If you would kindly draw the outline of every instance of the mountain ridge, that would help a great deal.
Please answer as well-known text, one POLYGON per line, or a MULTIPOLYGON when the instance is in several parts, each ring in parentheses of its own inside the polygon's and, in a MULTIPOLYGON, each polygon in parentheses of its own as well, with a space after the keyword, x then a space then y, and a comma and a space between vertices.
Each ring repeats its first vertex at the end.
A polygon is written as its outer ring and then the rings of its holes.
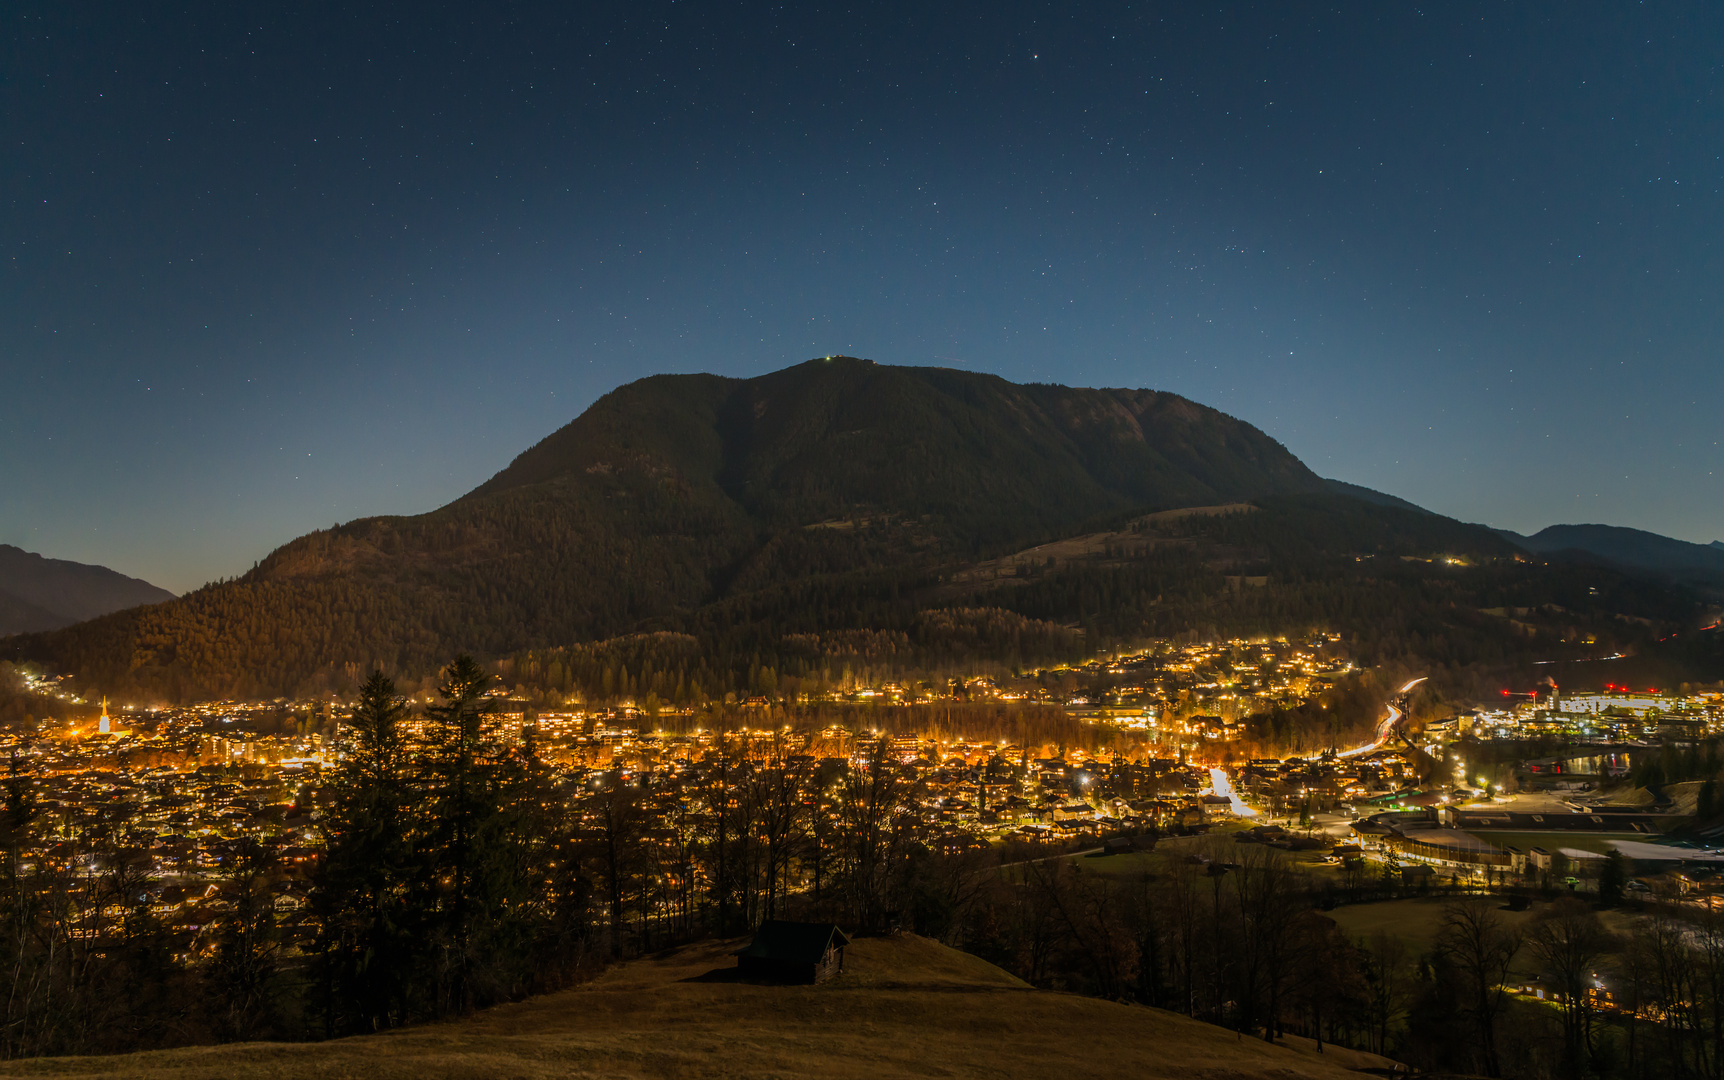
POLYGON ((124 575, 103 566, 50 558, 8 544, 0 544, 0 635, 54 629, 127 608, 176 599, 174 594, 142 580, 124 575))
POLYGON ((1051 465, 1080 489, 1072 498, 1085 504, 1073 517, 1144 503, 1191 505, 1233 497, 1321 490, 1323 482, 1279 444, 1248 424, 1174 394, 1149 390, 1071 388, 1053 384, 1014 384, 998 376, 943 368, 896 367, 848 357, 829 357, 745 380, 708 375, 655 375, 618 388, 569 424, 540 441, 459 502, 572 475, 577 471, 623 467, 601 456, 606 450, 658 462, 695 480, 710 480, 752 512, 768 517, 784 513, 787 491, 822 515, 822 501, 889 503, 903 494, 881 490, 879 477, 916 484, 919 502, 962 502, 940 452, 960 449, 997 457, 1004 473, 1051 465), (926 459, 934 474, 924 476, 897 457, 905 451, 926 459), (838 501, 821 472, 839 473, 849 487, 838 501), (1207 425, 1221 441, 1200 437, 1207 425), (989 424, 990 412, 1006 421, 989 424))
POLYGON ((1328 489, 1336 493, 1345 495, 1378 505, 1398 508, 1424 514, 1434 513, 1410 501, 1399 497, 1360 485, 1334 479, 1326 479, 1324 482, 1328 489))
POLYGON ((744 380, 708 375, 655 375, 615 389, 469 493, 424 515, 359 519, 285 543, 236 581, 217 583, 152 613, 106 619, 12 644, 11 654, 59 664, 106 684, 144 685, 167 695, 285 692, 321 669, 422 669, 462 650, 491 655, 648 629, 708 606, 785 583, 932 573, 937 566, 1028 546, 1122 514, 1322 491, 1324 483, 1281 445, 1249 424, 1171 393, 1013 384, 996 376, 938 368, 899 367, 834 356, 744 380))
POLYGON ((1724 545, 1691 543, 1637 528, 1599 524, 1556 524, 1527 536, 1505 530, 1496 530, 1533 554, 1599 559, 1614 565, 1663 574, 1707 584, 1724 584, 1724 545))
MULTIPOLYGON (((1611 647, 1622 652, 1708 622, 1695 593, 1564 558, 1531 558, 1516 539, 1378 494, 1338 491, 1252 425, 1169 393, 1012 384, 993 375, 829 357, 750 379, 657 375, 617 388, 468 493, 425 515, 363 518, 294 539, 245 574, 174 601, 0 642, 0 655, 75 675, 83 688, 162 701, 347 692, 374 667, 416 684, 460 651, 486 658, 536 692, 585 700, 697 703, 717 697, 823 692, 859 671, 912 680, 1082 662, 1106 648, 1160 636, 1345 632, 1359 659, 1441 669, 1431 689, 1472 694, 1495 666, 1611 647), (1488 613, 1511 607, 1545 613, 1506 621, 1488 613), (1252 512, 1194 513, 1200 507, 1247 507, 1252 512)), ((1658 676, 1665 682, 1724 669, 1709 634, 1658 676)))

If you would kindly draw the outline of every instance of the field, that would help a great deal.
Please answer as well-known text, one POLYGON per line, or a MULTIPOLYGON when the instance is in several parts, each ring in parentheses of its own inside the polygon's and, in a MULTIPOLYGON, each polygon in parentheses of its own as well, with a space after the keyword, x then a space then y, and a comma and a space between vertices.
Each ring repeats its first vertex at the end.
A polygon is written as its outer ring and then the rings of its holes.
MULTIPOLYGON (((1077 855, 1073 861, 1080 870, 1120 878, 1130 878, 1146 873, 1153 875, 1168 872, 1169 860, 1200 852, 1220 861, 1232 861, 1255 849, 1253 845, 1239 845, 1234 837, 1248 827, 1247 822, 1234 822, 1228 827, 1200 836, 1166 838, 1160 841, 1153 851, 1104 856, 1077 855)), ((1342 882, 1342 872, 1337 865, 1323 861, 1328 855, 1328 845, 1321 849, 1285 852, 1286 857, 1295 869, 1322 881, 1342 882)))
POLYGON ((1032 989, 991 964, 917 937, 859 939, 849 950, 844 974, 818 987, 770 987, 725 981, 736 942, 710 943, 622 966, 589 985, 451 1023, 316 1044, 245 1044, 155 1052, 124 1057, 43 1059, 0 1063, 0 1076, 147 1078, 151 1080, 336 1080, 407 1080, 580 1077, 821 1077, 844 1080, 878 1077, 1081 1078, 1095 1077, 1358 1079, 1349 1069, 1393 1066, 1383 1058, 1331 1046, 1319 1055, 1309 1043, 1275 1046, 1163 1011, 1032 989))
MULTIPOLYGON (((1420 955, 1431 950, 1439 930, 1446 899, 1408 899, 1342 906, 1326 913, 1350 939, 1368 943, 1381 932, 1400 937, 1411 954, 1420 955)), ((1511 925, 1519 925, 1530 917, 1530 911, 1518 913, 1503 910, 1499 913, 1511 925)))
POLYGON ((1158 850, 1153 852, 1134 852, 1126 854, 1102 856, 1077 856, 1072 860, 1080 871, 1118 878, 1133 878, 1144 874, 1159 875, 1167 872, 1169 855, 1158 850))
MULTIPOLYGON (((1368 944, 1377 934, 1385 932, 1401 938, 1411 956, 1423 955, 1431 950, 1438 934, 1447 899, 1428 898, 1395 900, 1338 907, 1326 913, 1350 939, 1368 944)), ((1526 912, 1513 912, 1500 907, 1498 913, 1510 928, 1522 929, 1546 905, 1534 903, 1526 912)), ((1618 933, 1627 930, 1631 916, 1619 911, 1607 911, 1600 914, 1607 929, 1618 933)))

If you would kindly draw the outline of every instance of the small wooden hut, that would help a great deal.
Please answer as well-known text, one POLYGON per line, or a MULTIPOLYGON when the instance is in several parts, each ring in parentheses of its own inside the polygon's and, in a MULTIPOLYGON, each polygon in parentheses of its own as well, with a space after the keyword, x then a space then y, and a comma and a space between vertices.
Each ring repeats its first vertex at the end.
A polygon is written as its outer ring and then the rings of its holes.
POLYGON ((851 941, 835 924, 769 920, 762 923, 750 945, 736 953, 739 971, 750 977, 785 983, 819 983, 842 971, 844 950, 851 941))

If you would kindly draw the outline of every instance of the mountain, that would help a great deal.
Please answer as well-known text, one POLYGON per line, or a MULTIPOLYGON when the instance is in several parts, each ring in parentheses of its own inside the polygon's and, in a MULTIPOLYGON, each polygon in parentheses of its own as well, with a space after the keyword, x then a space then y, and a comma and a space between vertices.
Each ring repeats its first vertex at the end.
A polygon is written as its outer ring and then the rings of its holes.
POLYGON ((463 650, 492 660, 520 685, 605 700, 789 693, 831 685, 852 670, 911 680, 1080 660, 1113 643, 1193 631, 1212 636, 1340 630, 1396 663, 1438 665, 1458 687, 1488 664, 1548 658, 1589 639, 1621 650, 1698 621, 1698 600, 1683 591, 1527 558, 1512 542, 1485 528, 1333 488, 1257 428, 1171 393, 1016 384, 988 375, 836 357, 745 380, 706 375, 658 375, 617 388, 470 493, 426 515, 361 519, 288 542, 243 576, 168 602, 0 643, 0 657, 38 661, 102 691, 176 700, 345 691, 375 665, 411 683, 463 650), (1480 613, 1512 608, 1534 613, 1508 620, 1480 613))
POLYGON ((857 939, 846 951, 844 973, 818 986, 775 986, 733 982, 735 941, 701 943, 619 966, 588 985, 505 1006, 453 1022, 315 1043, 232 1043, 109 1057, 42 1058, 0 1064, 0 1074, 45 1077, 219 1077, 237 1080, 294 1077, 422 1080, 429 1077, 614 1078, 823 1077, 839 1080, 888 1077, 962 1076, 1022 1080, 1132 1076, 1149 1078, 1232 1077, 1242 1080, 1360 1080, 1360 1068, 1386 1075, 1397 1063, 1371 1054, 1286 1036, 1278 1046, 1169 1011, 1032 988, 980 959, 911 935, 857 939))
POLYGON ((1330 491, 1377 505, 1397 508, 1425 514, 1432 512, 1405 499, 1358 485, 1334 479, 1327 479, 1323 482, 1330 491))
POLYGON ((0 591, 0 633, 8 634, 50 629, 66 626, 76 621, 30 603, 10 593, 0 591))
POLYGON ((1048 385, 1014 385, 998 377, 946 369, 893 367, 837 356, 747 380, 702 376, 658 376, 625 386, 525 453, 462 502, 634 465, 718 497, 762 523, 804 525, 839 516, 882 512, 933 516, 960 542, 1025 535, 1131 506, 1166 508, 1322 488, 1322 482, 1284 448, 1253 427, 1175 395, 1142 390, 1090 390, 1048 385))
POLYGON ((1550 526, 1530 536, 1504 533, 1527 550, 1540 555, 1578 555, 1620 566, 1704 582, 1724 583, 1724 546, 1696 544, 1633 528, 1593 524, 1550 526))
POLYGON ((58 628, 123 609, 172 600, 175 595, 139 579, 128 577, 105 567, 47 558, 10 545, 0 545, 0 635, 58 628))
POLYGON ((615 390, 469 494, 428 515, 363 519, 291 541, 238 580, 207 587, 157 611, 115 616, 18 647, 111 684, 142 683, 168 694, 281 691, 334 664, 411 669, 435 664, 458 648, 491 655, 618 634, 787 581, 968 559, 1055 538, 1109 515, 1323 490, 1323 482, 1279 444, 1248 424, 1169 393, 1013 384, 995 376, 943 369, 894 367, 839 356, 748 379, 700 375, 655 375, 615 390))

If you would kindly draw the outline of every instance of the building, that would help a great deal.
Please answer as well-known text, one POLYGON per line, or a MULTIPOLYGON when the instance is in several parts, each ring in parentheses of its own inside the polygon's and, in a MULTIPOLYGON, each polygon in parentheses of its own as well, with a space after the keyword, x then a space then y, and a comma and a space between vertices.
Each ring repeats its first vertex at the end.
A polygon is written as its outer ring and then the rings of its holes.
POLYGON ((836 925, 767 919, 758 929, 752 943, 736 953, 739 971, 743 974, 775 982, 796 983, 819 983, 843 971, 844 950, 851 941, 836 925))
POLYGON ((1420 864, 1404 865, 1399 868, 1402 883, 1404 887, 1424 886, 1433 883, 1436 877, 1434 869, 1430 865, 1420 864))

